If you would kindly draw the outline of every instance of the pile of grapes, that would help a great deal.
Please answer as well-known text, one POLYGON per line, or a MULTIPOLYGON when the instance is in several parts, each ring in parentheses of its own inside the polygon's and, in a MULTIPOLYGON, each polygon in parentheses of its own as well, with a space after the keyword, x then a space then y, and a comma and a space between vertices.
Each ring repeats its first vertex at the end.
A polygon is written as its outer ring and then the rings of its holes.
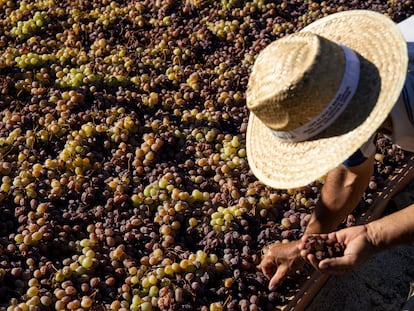
POLYGON ((307 238, 304 247, 308 254, 312 254, 315 256, 316 260, 320 261, 326 258, 330 258, 343 256, 345 247, 343 243, 337 242, 336 240, 328 238, 326 234, 322 234, 318 235, 312 235, 307 238))
MULTIPOLYGON (((245 105, 245 90, 250 70, 258 53, 272 41, 302 28, 316 19, 338 11, 361 8, 382 12, 398 23, 414 12, 413 1, 386 1, 146 0, 123 1, 93 0, 0 0, 0 310, 15 311, 42 310, 275 310, 275 305, 284 306, 290 292, 298 286, 296 280, 287 280, 277 292, 268 292, 266 279, 256 268, 260 261, 262 247, 274 241, 288 242, 301 236, 320 193, 323 178, 301 189, 278 190, 267 187, 255 179, 249 169, 246 158, 245 137, 248 115, 245 105)), ((379 140, 376 173, 356 213, 372 205, 372 195, 404 159, 404 154, 384 138, 379 140)), ((348 216, 346 225, 351 225, 358 214, 348 216)))

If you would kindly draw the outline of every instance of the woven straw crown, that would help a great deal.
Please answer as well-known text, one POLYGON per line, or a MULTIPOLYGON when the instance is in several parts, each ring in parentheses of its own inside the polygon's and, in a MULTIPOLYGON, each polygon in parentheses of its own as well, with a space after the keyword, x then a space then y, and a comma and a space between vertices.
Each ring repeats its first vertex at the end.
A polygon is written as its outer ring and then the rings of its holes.
POLYGON ((400 96, 407 72, 408 60, 406 43, 398 27, 389 17, 376 12, 364 10, 353 10, 333 14, 318 20, 297 33, 286 36, 268 45, 258 56, 252 69, 246 93, 246 103, 250 113, 246 136, 247 157, 251 170, 260 181, 274 188, 285 189, 305 186, 321 177, 340 164, 366 142, 377 130, 387 117, 400 96), (346 88, 352 90, 345 99, 343 91, 344 80, 346 88), (338 101, 342 109, 336 109, 338 101), (320 131, 312 131, 319 126, 320 131), (335 110, 333 114, 325 113, 335 110))
POLYGON ((321 112, 333 97, 342 80, 345 65, 343 52, 339 45, 313 33, 307 32, 301 32, 283 38, 272 43, 258 57, 249 80, 249 84, 247 92, 247 107, 268 127, 275 130, 289 130, 294 129, 308 122, 321 112))

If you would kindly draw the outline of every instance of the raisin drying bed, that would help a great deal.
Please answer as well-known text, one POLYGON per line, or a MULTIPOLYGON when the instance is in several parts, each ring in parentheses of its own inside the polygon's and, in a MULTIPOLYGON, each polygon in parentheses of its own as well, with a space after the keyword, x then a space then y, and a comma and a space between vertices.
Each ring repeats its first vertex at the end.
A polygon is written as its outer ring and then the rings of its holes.
MULTIPOLYGON (((395 173, 389 177, 381 192, 376 193, 373 203, 367 211, 359 217, 356 224, 363 224, 380 217, 383 213, 390 199, 405 187, 414 177, 414 154, 406 154, 406 159, 403 165, 395 170, 395 173)), ((284 306, 280 306, 280 309, 284 311, 304 311, 308 305, 329 279, 329 275, 322 274, 314 270, 303 282, 299 289, 289 298, 287 304, 284 306)))

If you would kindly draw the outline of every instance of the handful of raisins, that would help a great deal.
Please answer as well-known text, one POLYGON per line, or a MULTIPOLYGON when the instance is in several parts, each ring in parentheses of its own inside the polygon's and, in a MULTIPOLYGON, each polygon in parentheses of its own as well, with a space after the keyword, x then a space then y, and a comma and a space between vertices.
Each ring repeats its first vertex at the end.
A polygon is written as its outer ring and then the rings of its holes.
POLYGON ((305 243, 305 250, 310 254, 314 254, 315 258, 320 261, 326 258, 338 257, 343 256, 345 247, 343 243, 340 243, 334 239, 330 239, 327 235, 322 234, 320 235, 312 235, 308 237, 305 243))

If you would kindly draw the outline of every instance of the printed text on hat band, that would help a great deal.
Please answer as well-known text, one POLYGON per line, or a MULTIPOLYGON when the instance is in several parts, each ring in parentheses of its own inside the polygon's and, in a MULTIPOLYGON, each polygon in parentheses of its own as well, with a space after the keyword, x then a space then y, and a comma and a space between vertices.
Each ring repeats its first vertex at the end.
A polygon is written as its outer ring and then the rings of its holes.
POLYGON ((346 63, 343 77, 339 88, 335 95, 328 105, 322 110, 322 112, 313 119, 300 127, 289 131, 278 131, 272 130, 274 135, 283 140, 290 142, 297 142, 306 140, 318 134, 332 124, 345 109, 352 98, 357 88, 359 80, 360 68, 359 58, 353 50, 345 46, 341 45, 342 49, 343 49, 346 63))

